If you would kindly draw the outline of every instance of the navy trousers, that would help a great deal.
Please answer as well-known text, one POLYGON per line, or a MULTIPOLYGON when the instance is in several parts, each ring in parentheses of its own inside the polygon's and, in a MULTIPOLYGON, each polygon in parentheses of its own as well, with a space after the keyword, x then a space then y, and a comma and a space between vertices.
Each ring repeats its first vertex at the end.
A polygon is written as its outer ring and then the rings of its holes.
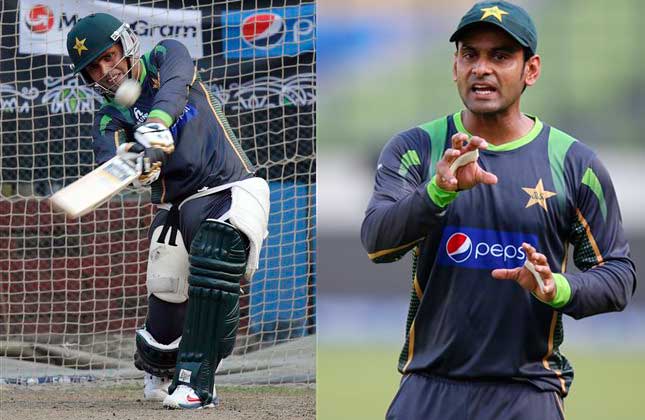
POLYGON ((544 392, 528 383, 516 382, 494 382, 455 380, 422 374, 406 374, 402 380, 399 390, 390 406, 385 420, 564 420, 564 414, 562 400, 556 392, 544 392))

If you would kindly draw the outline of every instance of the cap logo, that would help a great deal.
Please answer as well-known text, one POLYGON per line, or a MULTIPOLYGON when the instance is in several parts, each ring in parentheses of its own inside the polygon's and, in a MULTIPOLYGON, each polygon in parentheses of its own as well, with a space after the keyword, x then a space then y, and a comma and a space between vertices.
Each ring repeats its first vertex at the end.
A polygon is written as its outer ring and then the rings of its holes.
POLYGON ((79 40, 76 36, 75 38, 75 46, 73 47, 77 52, 79 56, 81 56, 83 51, 88 51, 88 48, 84 45, 86 40, 86 38, 79 40))
POLYGON ((480 20, 483 20, 490 16, 492 16, 496 18, 500 22, 502 22, 503 15, 508 15, 509 13, 501 9, 497 6, 493 6, 493 7, 484 8, 480 9, 483 13, 482 18, 481 16, 480 20))

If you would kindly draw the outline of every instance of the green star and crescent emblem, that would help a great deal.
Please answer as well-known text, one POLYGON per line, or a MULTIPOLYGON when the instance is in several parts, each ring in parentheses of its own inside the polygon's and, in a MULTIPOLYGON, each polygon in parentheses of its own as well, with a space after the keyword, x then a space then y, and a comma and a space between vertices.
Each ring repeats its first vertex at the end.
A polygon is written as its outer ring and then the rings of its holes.
POLYGON ((509 13, 501 9, 497 6, 493 6, 493 7, 484 8, 480 9, 483 13, 482 18, 481 16, 480 20, 483 20, 490 16, 492 16, 496 18, 499 22, 502 22, 503 15, 508 15, 509 13))
POLYGON ((75 46, 73 47, 77 52, 79 56, 81 56, 83 51, 88 51, 88 49, 85 45, 86 40, 87 38, 80 40, 76 37, 75 38, 75 46))
POLYGON ((554 192, 544 190, 543 183, 542 179, 540 178, 535 188, 521 188, 531 197, 525 207, 526 208, 530 207, 538 203, 547 213, 548 211, 547 202, 546 200, 556 195, 556 193, 554 192))

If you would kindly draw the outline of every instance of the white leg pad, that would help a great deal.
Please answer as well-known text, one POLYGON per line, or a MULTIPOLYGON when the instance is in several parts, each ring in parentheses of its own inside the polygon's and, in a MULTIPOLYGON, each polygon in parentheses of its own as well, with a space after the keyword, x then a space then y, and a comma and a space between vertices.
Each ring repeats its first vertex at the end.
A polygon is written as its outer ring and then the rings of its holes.
POLYGON ((270 190, 268 184, 263 178, 254 177, 237 183, 231 187, 232 200, 230 209, 227 215, 230 223, 246 235, 250 243, 250 248, 246 272, 244 278, 250 281, 254 273, 259 268, 259 260, 260 252, 264 238, 269 234, 267 228, 270 209, 270 190))
POLYGON ((152 234, 148 261, 147 274, 147 285, 148 295, 153 294, 162 300, 172 303, 184 303, 188 298, 188 284, 189 264, 188 253, 185 246, 180 232, 177 230, 174 245, 169 244, 171 235, 169 233, 165 235, 164 241, 160 244, 159 239, 164 227, 163 225, 156 228, 152 234))

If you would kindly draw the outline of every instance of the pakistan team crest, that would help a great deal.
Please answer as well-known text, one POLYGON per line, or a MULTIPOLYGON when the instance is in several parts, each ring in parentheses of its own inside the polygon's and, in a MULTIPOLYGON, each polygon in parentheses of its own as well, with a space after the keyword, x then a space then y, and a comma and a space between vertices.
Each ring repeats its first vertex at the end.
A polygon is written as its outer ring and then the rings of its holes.
POLYGON ((526 187, 522 188, 530 197, 525 207, 526 208, 530 207, 537 204, 545 210, 545 212, 548 212, 547 200, 557 194, 555 192, 547 191, 544 188, 542 179, 540 178, 537 184, 534 188, 528 188, 526 187))

